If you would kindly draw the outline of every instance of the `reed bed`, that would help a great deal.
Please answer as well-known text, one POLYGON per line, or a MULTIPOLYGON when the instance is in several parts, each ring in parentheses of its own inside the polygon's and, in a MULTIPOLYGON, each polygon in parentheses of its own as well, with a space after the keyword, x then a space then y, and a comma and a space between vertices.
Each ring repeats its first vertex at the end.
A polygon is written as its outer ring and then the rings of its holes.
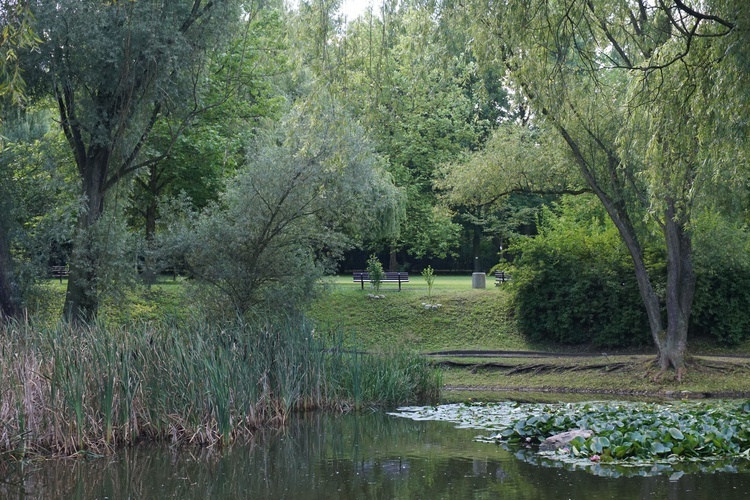
POLYGON ((106 328, 99 325, 73 328, 64 324, 49 328, 35 328, 26 323, 11 323, 0 326, 0 452, 5 458, 44 455, 104 454, 119 446, 146 439, 175 444, 226 445, 260 427, 284 425, 291 412, 315 409, 349 409, 366 405, 393 404, 437 399, 441 384, 440 375, 418 354, 396 353, 373 355, 341 349, 341 335, 316 336, 311 327, 303 322, 248 324, 240 322, 219 326, 196 320, 180 325, 145 323, 123 327, 106 328))

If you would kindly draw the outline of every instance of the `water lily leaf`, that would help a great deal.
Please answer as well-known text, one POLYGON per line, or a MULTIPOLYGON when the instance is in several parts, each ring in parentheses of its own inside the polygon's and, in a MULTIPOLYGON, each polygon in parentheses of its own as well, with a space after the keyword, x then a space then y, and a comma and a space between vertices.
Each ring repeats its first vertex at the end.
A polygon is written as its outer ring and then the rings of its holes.
POLYGON ((584 446, 585 442, 585 441, 582 436, 577 436, 570 441, 570 445, 580 448, 584 446))
POLYGON ((671 428, 670 427, 669 432, 672 437, 677 440, 681 440, 685 439, 683 434, 679 429, 675 428, 671 428))
POLYGON ((629 447, 623 446, 617 446, 612 452, 613 455, 617 458, 622 458, 628 453, 629 449, 629 447))
POLYGON ((654 454, 661 454, 671 451, 664 447, 664 446, 661 442, 655 441, 651 443, 651 452, 654 454))

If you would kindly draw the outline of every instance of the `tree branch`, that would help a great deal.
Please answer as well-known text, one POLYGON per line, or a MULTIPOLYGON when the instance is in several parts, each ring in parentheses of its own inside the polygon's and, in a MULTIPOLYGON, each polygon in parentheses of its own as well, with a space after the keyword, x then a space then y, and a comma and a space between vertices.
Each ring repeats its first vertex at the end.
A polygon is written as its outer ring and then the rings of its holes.
POLYGON ((699 20, 706 20, 715 22, 727 28, 731 31, 736 26, 732 23, 724 19, 717 16, 708 14, 704 14, 692 9, 686 5, 684 3, 682 0, 675 0, 675 4, 678 9, 699 20))
POLYGON ((195 0, 190 16, 185 20, 180 29, 180 33, 185 33, 191 27, 194 22, 204 15, 213 7, 214 3, 213 1, 209 1, 202 9, 200 7, 203 0, 195 0))
POLYGON ((61 93, 59 84, 55 82, 54 87, 63 130, 64 134, 74 153, 74 155, 80 175, 83 176, 86 163, 86 151, 79 125, 77 121, 75 110, 75 102, 72 89, 66 84, 62 85, 63 89, 61 93))

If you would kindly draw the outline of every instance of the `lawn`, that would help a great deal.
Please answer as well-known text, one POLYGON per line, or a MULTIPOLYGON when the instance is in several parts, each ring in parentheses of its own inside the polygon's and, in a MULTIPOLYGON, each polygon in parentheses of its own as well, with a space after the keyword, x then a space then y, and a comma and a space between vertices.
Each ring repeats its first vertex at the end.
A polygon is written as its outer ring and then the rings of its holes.
POLYGON ((382 283, 379 295, 386 297, 378 299, 369 298, 374 292, 366 283, 364 292, 359 283, 354 283, 351 276, 338 276, 326 279, 326 292, 311 308, 310 315, 323 329, 341 332, 362 347, 368 349, 407 347, 425 352, 447 349, 502 349, 523 350, 540 348, 529 343, 518 333, 510 311, 508 291, 502 287, 495 287, 493 281, 486 289, 472 289, 471 276, 436 277, 431 296, 421 275, 413 275, 409 283, 403 284, 400 293, 396 283, 382 283), (427 304, 435 306, 427 309, 427 304))
MULTIPOLYGON (((462 276, 451 275, 449 276, 436 276, 433 286, 433 293, 439 290, 444 292, 472 290, 472 278, 470 275, 462 276)), ((422 293, 426 296, 428 292, 428 288, 425 279, 419 274, 412 273, 409 277, 409 283, 402 284, 402 291, 408 291, 414 293, 422 293)), ((351 275, 337 275, 325 279, 326 283, 333 284, 344 290, 349 289, 361 290, 361 284, 358 282, 354 282, 351 275)), ((474 290, 478 293, 485 293, 500 287, 494 287, 494 277, 490 276, 487 279, 487 287, 483 290, 480 289, 474 290)), ((383 283, 381 286, 381 292, 398 291, 398 283, 383 283)), ((365 283, 365 291, 369 293, 372 291, 369 285, 365 283)))
MULTIPOLYGON (((654 350, 648 346, 641 352, 613 352, 603 354, 607 349, 531 343, 519 332, 512 315, 512 299, 509 285, 495 287, 492 279, 486 289, 472 289, 470 276, 437 276, 430 298, 423 277, 415 274, 399 293, 396 284, 383 284, 380 291, 383 299, 368 298, 373 292, 366 283, 364 290, 348 276, 338 276, 326 279, 327 291, 312 307, 310 314, 324 329, 344 332, 358 347, 373 350, 412 349, 427 353, 448 350, 536 351, 558 352, 562 357, 512 357, 491 355, 469 358, 452 355, 432 356, 433 361, 443 368, 443 380, 446 387, 455 390, 527 390, 547 392, 575 392, 599 394, 627 394, 643 396, 659 396, 672 395, 677 397, 740 396, 750 395, 750 362, 743 358, 693 358, 685 381, 678 383, 671 372, 655 382, 654 350), (424 303, 442 305, 437 309, 425 309, 424 303), (564 356, 565 353, 584 354, 590 356, 564 356)), ((747 351, 747 345, 731 349, 710 342, 691 339, 691 353, 734 354, 747 351)))

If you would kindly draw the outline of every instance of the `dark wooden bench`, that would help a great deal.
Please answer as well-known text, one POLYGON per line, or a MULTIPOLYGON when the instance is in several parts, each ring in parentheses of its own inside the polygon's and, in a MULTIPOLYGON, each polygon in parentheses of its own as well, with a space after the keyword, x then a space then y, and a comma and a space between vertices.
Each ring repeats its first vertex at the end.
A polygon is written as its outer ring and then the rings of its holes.
POLYGON ((67 266, 50 266, 50 272, 53 278, 59 279, 61 284, 63 278, 67 278, 69 275, 69 271, 67 266))
POLYGON ((495 280, 495 286, 499 286, 506 282, 511 280, 511 276, 510 274, 503 271, 496 271, 494 272, 495 280))
MULTIPOLYGON (((409 282, 409 277, 407 272, 385 272, 381 281, 381 283, 398 283, 399 291, 401 291, 401 284, 409 282)), ((369 272, 365 271, 355 271, 353 274, 353 281, 361 283, 361 287, 364 291, 364 282, 370 282, 369 272)))

